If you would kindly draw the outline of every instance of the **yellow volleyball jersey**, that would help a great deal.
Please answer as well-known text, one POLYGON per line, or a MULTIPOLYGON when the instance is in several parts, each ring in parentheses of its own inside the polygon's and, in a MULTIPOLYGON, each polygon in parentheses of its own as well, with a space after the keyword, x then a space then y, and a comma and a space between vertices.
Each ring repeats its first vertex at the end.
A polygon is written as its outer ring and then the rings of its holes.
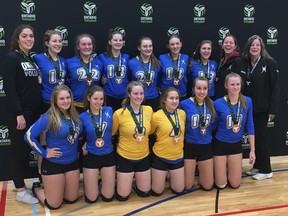
MULTIPOLYGON (((137 160, 141 159, 145 157, 149 154, 149 149, 148 138, 151 128, 151 123, 153 111, 151 107, 142 105, 143 113, 143 124, 144 128, 143 129, 144 135, 141 141, 137 141, 136 134, 137 130, 136 125, 129 110, 126 108, 123 112, 123 108, 117 109, 113 115, 113 125, 112 134, 119 132, 119 141, 116 149, 118 154, 127 159, 133 160, 137 160)), ((139 123, 139 115, 136 116, 139 123)))
MULTIPOLYGON (((176 160, 180 158, 183 158, 183 153, 184 139, 185 127, 186 115, 184 111, 180 109, 177 109, 180 127, 180 136, 178 142, 176 143, 174 139, 174 132, 173 127, 171 123, 167 117, 162 109, 158 110, 155 114, 154 112, 151 125, 151 133, 155 133, 157 138, 155 143, 153 147, 153 151, 156 156, 169 160, 176 160)), ((170 114, 171 117, 175 124, 175 116, 174 114, 170 114)))

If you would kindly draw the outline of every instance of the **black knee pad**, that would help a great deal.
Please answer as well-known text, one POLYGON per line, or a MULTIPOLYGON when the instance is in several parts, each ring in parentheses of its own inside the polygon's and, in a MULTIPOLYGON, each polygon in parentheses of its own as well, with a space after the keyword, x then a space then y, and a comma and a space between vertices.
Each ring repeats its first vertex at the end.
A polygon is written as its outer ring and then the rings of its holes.
POLYGON ((101 196, 102 201, 107 202, 111 202, 114 198, 114 196, 110 197, 112 198, 107 198, 103 195, 101 193, 100 197, 101 196))
POLYGON ((74 199, 76 200, 71 201, 64 198, 63 201, 67 204, 73 204, 77 202, 78 200, 78 198, 74 199))
POLYGON ((211 188, 204 188, 200 183, 200 188, 205 191, 211 191, 213 188, 213 184, 211 188))
POLYGON ((132 188, 134 189, 134 190, 139 197, 149 197, 150 195, 150 191, 145 192, 140 190, 139 190, 137 186, 136 186, 132 188))
POLYGON ((230 183, 229 181, 228 183, 228 187, 229 187, 233 189, 238 189, 240 187, 240 183, 237 187, 233 187, 230 183))
POLYGON ((183 193, 185 189, 184 188, 181 192, 177 192, 171 188, 170 189, 173 194, 179 194, 183 193))
POLYGON ((129 195, 125 197, 122 196, 118 194, 117 189, 115 192, 115 199, 119 201, 127 201, 129 199, 129 195))
POLYGON ((163 193, 164 192, 158 193, 157 193, 152 189, 151 188, 150 193, 153 197, 154 196, 158 197, 162 195, 163 193))
POLYGON ((51 210, 56 210, 60 208, 61 207, 61 203, 60 206, 56 207, 53 207, 48 203, 46 199, 44 201, 45 206, 51 210))
POLYGON ((91 204, 95 203, 98 199, 98 197, 93 201, 87 198, 87 197, 84 193, 84 199, 86 203, 87 201, 87 203, 91 204))
POLYGON ((214 188, 217 189, 221 190, 226 188, 227 186, 227 184, 219 186, 215 183, 214 184, 214 188))

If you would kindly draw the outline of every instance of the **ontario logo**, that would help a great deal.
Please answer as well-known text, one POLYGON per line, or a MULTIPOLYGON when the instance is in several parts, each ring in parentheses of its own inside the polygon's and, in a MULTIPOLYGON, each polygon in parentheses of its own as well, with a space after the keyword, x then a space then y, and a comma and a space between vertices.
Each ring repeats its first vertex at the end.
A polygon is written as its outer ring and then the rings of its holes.
POLYGON ((0 126, 0 146, 4 146, 11 145, 11 139, 9 137, 9 130, 7 126, 1 125, 0 126))
POLYGON ((244 10, 244 14, 245 18, 244 16, 243 21, 245 23, 254 23, 254 19, 253 15, 255 14, 255 7, 252 5, 248 4, 244 7, 243 12, 244 10))
POLYGON ((120 26, 118 26, 113 29, 116 31, 118 31, 122 34, 123 38, 123 46, 125 46, 125 42, 126 44, 125 39, 126 33, 125 29, 120 26))
POLYGON ((151 4, 145 3, 140 7, 140 11, 142 16, 140 18, 141 23, 152 23, 153 21, 153 17, 151 16, 153 12, 153 8, 151 4))
POLYGON ((23 13, 21 15, 22 20, 25 21, 36 21, 35 9, 36 8, 35 3, 31 0, 23 0, 20 4, 21 10, 23 13))
POLYGON ((0 47, 6 46, 5 45, 5 39, 4 41, 5 32, 4 27, 0 26, 0 47))
POLYGON ((37 162, 38 155, 35 151, 31 150, 29 154, 29 166, 32 167, 37 167, 38 163, 37 162))
POLYGON ((84 14, 85 14, 84 17, 84 22, 97 22, 97 16, 95 14, 97 10, 97 8, 96 4, 90 1, 86 1, 88 2, 85 2, 83 6, 84 14))
POLYGON ((194 23, 198 23, 200 24, 205 23, 205 18, 204 16, 206 11, 205 6, 201 5, 202 4, 198 4, 194 6, 194 15, 195 15, 194 19, 194 23))
POLYGON ((3 88, 4 86, 4 82, 2 77, 0 75, 0 97, 5 97, 6 96, 5 92, 3 88))
POLYGON ((68 39, 67 41, 68 33, 68 29, 65 27, 61 25, 58 26, 54 29, 59 32, 60 32, 62 38, 62 42, 63 46, 67 47, 68 45, 68 39))
POLYGON ((230 30, 226 27, 221 27, 218 32, 219 40, 218 41, 219 45, 222 45, 222 42, 225 37, 230 34, 230 30))
POLYGON ((249 137, 247 132, 244 132, 241 140, 242 145, 242 149, 249 149, 250 148, 249 137))
POLYGON ((172 35, 179 35, 180 33, 178 29, 179 28, 171 27, 170 27, 167 32, 167 36, 170 37, 172 35))
POLYGON ((267 45, 276 45, 277 43, 277 38, 276 38, 278 35, 278 31, 276 27, 272 26, 268 28, 267 33, 267 37, 268 37, 267 41, 267 45))

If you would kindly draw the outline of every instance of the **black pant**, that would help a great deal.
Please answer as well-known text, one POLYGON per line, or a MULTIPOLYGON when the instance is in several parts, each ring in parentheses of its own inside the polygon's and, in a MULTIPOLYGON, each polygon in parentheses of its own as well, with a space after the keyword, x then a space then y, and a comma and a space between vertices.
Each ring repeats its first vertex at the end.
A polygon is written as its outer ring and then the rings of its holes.
POLYGON ((257 112, 253 114, 255 131, 255 150, 256 160, 254 165, 253 168, 259 169, 259 173, 268 173, 272 172, 270 160, 269 145, 268 147, 267 139, 266 134, 267 136, 267 131, 268 113, 266 112, 257 112))

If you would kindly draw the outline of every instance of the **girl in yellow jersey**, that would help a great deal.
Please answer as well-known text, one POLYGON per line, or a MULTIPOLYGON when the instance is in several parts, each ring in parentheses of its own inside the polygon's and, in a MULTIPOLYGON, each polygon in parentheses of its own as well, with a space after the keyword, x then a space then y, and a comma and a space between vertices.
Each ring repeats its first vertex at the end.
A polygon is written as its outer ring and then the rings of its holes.
POLYGON ((153 147, 152 158, 152 185, 151 194, 155 196, 160 196, 163 192, 165 188, 165 179, 167 170, 169 171, 170 181, 170 186, 173 193, 182 193, 184 189, 184 167, 183 152, 185 125, 186 113, 182 110, 178 108, 180 95, 177 89, 173 87, 168 87, 163 93, 161 99, 161 105, 162 109, 153 114, 151 126, 151 133, 155 133, 156 137, 156 141, 153 147))
POLYGON ((126 97, 123 101, 122 108, 116 110, 113 116, 113 123, 112 136, 119 132, 119 141, 117 145, 116 152, 117 187, 116 189, 115 198, 120 201, 127 201, 132 188, 133 177, 135 177, 135 185, 134 189, 137 194, 142 197, 146 197, 150 195, 151 183, 150 160, 149 153, 148 136, 150 132, 152 115, 153 111, 151 107, 142 105, 144 98, 144 92, 143 85, 139 82, 133 81, 128 84, 126 92, 126 97))

